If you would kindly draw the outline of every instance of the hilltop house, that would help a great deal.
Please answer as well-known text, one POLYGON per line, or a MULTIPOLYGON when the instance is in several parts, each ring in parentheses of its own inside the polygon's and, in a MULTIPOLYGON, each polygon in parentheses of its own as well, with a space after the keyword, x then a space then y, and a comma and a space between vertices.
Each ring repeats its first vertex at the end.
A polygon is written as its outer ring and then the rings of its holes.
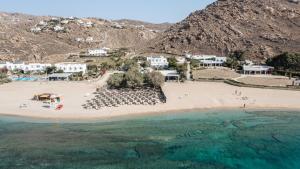
POLYGON ((87 27, 93 27, 94 25, 95 24, 90 21, 87 22, 82 24, 82 26, 87 27))
POLYGON ((227 58, 225 57, 220 57, 213 55, 188 55, 186 56, 192 59, 199 60, 200 62, 200 67, 220 67, 224 65, 224 64, 227 60, 227 58))
POLYGON ((94 40, 94 38, 92 37, 87 37, 86 40, 87 43, 92 43, 94 40))
POLYGON ((79 19, 78 18, 77 22, 80 26, 81 25, 85 23, 81 20, 79 19))
POLYGON ((65 28, 59 25, 57 25, 53 28, 55 32, 65 31, 64 30, 65 28))
POLYGON ((63 20, 62 19, 61 24, 68 24, 69 22, 69 20, 63 20))
POLYGON ((39 27, 34 27, 29 30, 34 33, 38 33, 41 32, 42 29, 39 27))
POLYGON ((36 25, 41 26, 47 26, 47 22, 43 21, 41 21, 36 25))
POLYGON ((55 68, 56 66, 57 70, 61 70, 65 73, 76 73, 81 72, 86 73, 87 71, 87 66, 88 65, 79 63, 73 62, 61 62, 63 63, 59 63, 55 64, 55 68))
POLYGON ((82 38, 75 38, 76 42, 83 42, 86 41, 82 38))
POLYGON ((59 22, 61 20, 59 18, 53 17, 49 20, 53 22, 59 22))
POLYGON ((91 56, 107 56, 108 53, 106 49, 102 48, 98 49, 92 49, 88 50, 88 55, 91 56))
POLYGON ((152 57, 147 57, 147 61, 150 63, 151 67, 158 68, 165 68, 169 66, 169 64, 167 60, 168 59, 163 56, 150 56, 152 57))

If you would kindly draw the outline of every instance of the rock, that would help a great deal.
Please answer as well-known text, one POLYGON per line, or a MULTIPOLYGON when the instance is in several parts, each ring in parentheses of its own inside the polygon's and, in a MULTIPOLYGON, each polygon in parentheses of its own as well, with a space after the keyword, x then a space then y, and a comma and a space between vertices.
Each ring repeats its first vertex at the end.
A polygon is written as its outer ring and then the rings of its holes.
POLYGON ((168 46, 176 46, 176 48, 168 49, 174 54, 183 55, 185 50, 195 54, 207 54, 226 55, 230 51, 243 49, 247 52, 249 59, 260 59, 272 57, 285 51, 292 52, 300 52, 300 8, 298 0, 274 0, 270 1, 260 0, 218 0, 210 5, 204 10, 197 11, 191 14, 184 20, 174 25, 162 35, 152 40, 149 45, 142 49, 142 51, 165 53, 159 45, 168 46), (265 52, 266 46, 268 51, 273 52, 265 52), (264 46, 262 49, 260 46, 264 46))

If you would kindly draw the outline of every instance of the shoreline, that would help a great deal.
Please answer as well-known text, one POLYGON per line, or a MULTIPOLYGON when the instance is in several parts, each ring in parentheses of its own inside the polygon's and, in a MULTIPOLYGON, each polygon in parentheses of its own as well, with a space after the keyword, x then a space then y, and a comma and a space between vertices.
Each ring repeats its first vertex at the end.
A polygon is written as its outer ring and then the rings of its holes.
POLYGON ((163 104, 158 104, 153 106, 137 105, 103 108, 99 110, 89 110, 83 109, 82 105, 92 98, 97 86, 104 85, 105 79, 98 82, 89 83, 73 82, 44 83, 28 82, 18 82, 2 85, 0 87, 0 116, 10 116, 59 121, 62 120, 73 120, 77 121, 92 120, 112 120, 118 118, 133 118, 137 116, 154 115, 191 112, 201 112, 209 110, 291 110, 300 111, 300 91, 275 90, 269 89, 260 89, 232 86, 224 83, 212 82, 197 82, 175 83, 166 83, 162 88, 167 98, 167 103, 163 104), (42 103, 30 100, 35 94, 47 92, 62 95, 64 108, 59 111, 44 108, 42 103), (23 104, 29 105, 25 108, 19 108, 23 104), (245 103, 247 108, 242 108, 245 103))
POLYGON ((224 111, 225 113, 229 111, 246 111, 244 112, 251 111, 279 111, 300 112, 300 108, 296 108, 276 107, 270 107, 266 108, 258 107, 245 108, 231 107, 216 107, 214 108, 203 108, 183 109, 173 110, 158 112, 146 112, 130 114, 131 113, 127 114, 120 115, 116 114, 112 116, 105 116, 105 115, 86 117, 73 118, 71 117, 58 117, 60 118, 49 116, 50 117, 44 116, 39 116, 23 115, 11 113, 0 113, 0 117, 4 117, 22 119, 26 119, 36 121, 34 120, 40 121, 38 120, 45 121, 49 121, 54 124, 56 120, 59 123, 69 122, 82 123, 91 123, 104 122, 102 121, 109 122, 117 121, 130 120, 135 119, 141 117, 156 116, 156 115, 160 116, 167 115, 181 115, 187 113, 209 113, 217 111, 224 111))

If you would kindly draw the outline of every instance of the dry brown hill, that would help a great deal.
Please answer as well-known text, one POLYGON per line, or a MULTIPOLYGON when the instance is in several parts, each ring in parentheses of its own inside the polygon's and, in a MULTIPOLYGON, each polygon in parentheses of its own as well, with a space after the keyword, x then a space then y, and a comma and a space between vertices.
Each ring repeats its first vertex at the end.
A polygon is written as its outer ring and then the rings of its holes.
POLYGON ((143 49, 143 52, 156 52, 163 53, 182 54, 186 52, 202 54, 212 54, 225 55, 232 51, 238 50, 242 50, 246 51, 248 57, 260 60, 273 56, 284 51, 295 52, 300 52, 300 5, 299 0, 220 0, 210 5, 205 9, 194 12, 184 20, 176 24, 166 31, 163 35, 156 38, 150 41, 147 47, 143 49))
POLYGON ((69 53, 79 52, 91 48, 101 47, 118 48, 130 48, 138 44, 142 44, 155 37, 165 30, 169 26, 166 24, 155 24, 130 21, 111 21, 95 18, 66 18, 45 16, 47 17, 33 16, 24 14, 12 13, 6 13, 2 12, 0 15, 0 60, 6 60, 45 61, 55 61, 64 60, 69 53), (64 31, 55 31, 55 26, 63 27, 64 31), (87 25, 90 21, 93 25, 87 25), (44 21, 44 23, 39 22, 44 21))

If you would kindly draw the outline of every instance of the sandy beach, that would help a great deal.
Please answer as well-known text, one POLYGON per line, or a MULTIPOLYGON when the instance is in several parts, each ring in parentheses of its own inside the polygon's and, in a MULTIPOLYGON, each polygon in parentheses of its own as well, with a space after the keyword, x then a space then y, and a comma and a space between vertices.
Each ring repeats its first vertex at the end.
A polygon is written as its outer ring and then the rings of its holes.
POLYGON ((109 108, 105 108, 98 110, 86 110, 81 107, 87 100, 92 98, 96 88, 103 85, 108 76, 96 82, 14 82, 0 86, 0 114, 30 117, 58 119, 78 119, 107 118, 128 115, 134 115, 150 113, 158 113, 176 111, 198 109, 242 108, 245 104, 246 108, 269 109, 275 108, 284 109, 300 109, 300 91, 277 90, 249 88, 240 88, 222 83, 212 82, 197 82, 175 83, 166 83, 163 87, 167 99, 167 103, 154 106, 125 106, 109 108), (46 93, 44 92, 58 94, 62 96, 62 100, 64 106, 62 110, 58 111, 51 109, 44 108, 41 102, 32 101, 31 99, 35 94, 46 93), (27 108, 19 108, 23 104, 27 104, 27 108))

